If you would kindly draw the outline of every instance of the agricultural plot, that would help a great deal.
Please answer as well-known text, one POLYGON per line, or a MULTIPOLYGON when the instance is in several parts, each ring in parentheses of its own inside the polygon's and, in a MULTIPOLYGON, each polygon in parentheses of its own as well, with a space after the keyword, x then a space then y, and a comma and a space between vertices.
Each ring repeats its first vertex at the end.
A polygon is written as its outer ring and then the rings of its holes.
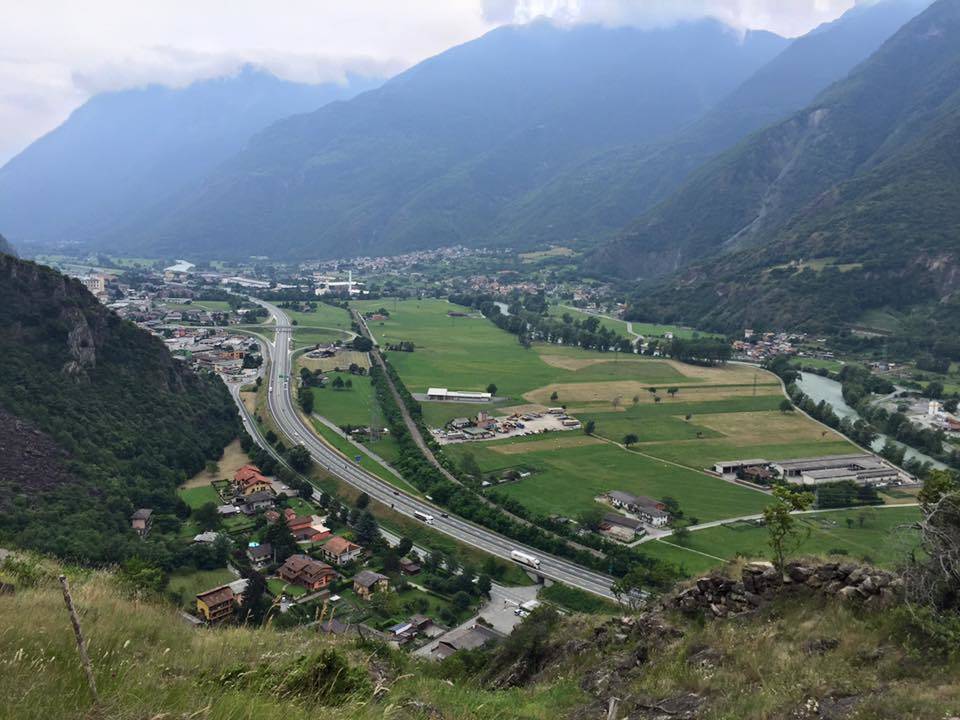
MULTIPOLYGON (((831 555, 893 567, 906 558, 918 545, 917 535, 906 526, 920 517, 917 507, 875 509, 871 508, 802 515, 801 526, 808 535, 795 554, 831 555)), ((739 522, 694 532, 682 543, 672 538, 645 543, 639 547, 642 552, 674 563, 691 575, 707 571, 737 557, 757 558, 770 556, 766 529, 751 522, 739 522)))
POLYGON ((387 306, 391 316, 371 327, 381 345, 406 340, 415 344, 415 352, 388 352, 390 360, 411 392, 423 392, 430 386, 479 391, 494 382, 504 400, 500 405, 422 403, 425 422, 435 428, 456 416, 472 416, 482 409, 502 414, 507 407, 534 404, 541 406, 563 405, 582 422, 594 421, 597 438, 589 438, 579 431, 447 446, 444 450, 455 462, 472 453, 484 473, 499 474, 509 469, 529 469, 532 476, 496 488, 538 513, 577 516, 600 494, 614 489, 658 498, 675 497, 686 515, 704 521, 757 513, 768 500, 764 494, 703 474, 715 462, 745 457, 764 457, 773 460, 852 451, 853 446, 839 435, 796 413, 782 413, 778 407, 784 398, 779 379, 757 367, 733 363, 718 367, 693 366, 666 359, 590 351, 543 343, 524 349, 514 336, 444 300, 422 300, 362 302, 353 303, 363 312, 387 306), (628 435, 636 435, 639 441, 628 451, 617 445, 628 435))
POLYGON ((380 416, 369 375, 352 375, 348 373, 328 373, 329 380, 325 388, 312 388, 314 399, 314 412, 328 419, 338 425, 370 426, 372 415, 380 416), (334 389, 331 384, 338 377, 345 382, 350 379, 352 386, 351 388, 334 389))
POLYGON ((535 512, 545 514, 558 513, 575 518, 595 504, 595 497, 613 489, 657 498, 674 497, 687 517, 694 517, 703 522, 759 512, 769 499, 764 494, 715 479, 695 471, 625 451, 611 444, 580 435, 580 444, 570 442, 579 435, 562 433, 550 438, 529 439, 516 443, 512 441, 451 446, 446 452, 456 459, 461 459, 465 453, 472 453, 483 472, 499 474, 509 469, 532 470, 531 476, 518 481, 497 486, 497 492, 510 496, 535 512))
POLYGON ((309 312, 303 312, 288 310, 283 310, 290 318, 291 322, 296 321, 298 327, 329 328, 337 329, 347 332, 351 332, 351 321, 349 311, 317 301, 316 309, 309 312))
POLYGON ((352 363, 368 370, 371 366, 369 353, 342 349, 332 357, 322 358, 311 358, 301 354, 297 359, 298 366, 306 367, 311 370, 318 370, 326 372, 349 368, 352 363))

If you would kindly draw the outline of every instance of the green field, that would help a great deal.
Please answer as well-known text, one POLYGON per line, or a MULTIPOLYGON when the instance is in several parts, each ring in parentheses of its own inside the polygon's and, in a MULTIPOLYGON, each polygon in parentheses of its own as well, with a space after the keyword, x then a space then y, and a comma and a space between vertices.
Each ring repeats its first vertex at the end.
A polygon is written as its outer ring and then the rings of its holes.
MULTIPOLYGON (((906 507, 814 513, 802 516, 801 524, 810 534, 795 554, 827 555, 834 554, 893 568, 918 546, 916 534, 902 527, 918 519, 919 513, 917 507, 906 507)), ((681 565, 690 576, 722 565, 722 561, 705 556, 709 555, 729 561, 739 556, 750 558, 761 558, 770 556, 766 529, 749 522, 737 523, 693 532, 682 545, 672 538, 641 544, 640 549, 645 553, 681 565)))
POLYGON ((818 369, 824 368, 832 372, 837 372, 844 367, 845 363, 838 360, 824 359, 801 357, 795 357, 791 364, 798 368, 807 367, 818 369))
MULTIPOLYGON (((361 311, 372 311, 385 304, 392 314, 388 320, 372 324, 371 329, 381 345, 406 340, 414 342, 416 349, 413 353, 389 352, 388 357, 411 392, 424 392, 427 388, 439 386, 457 390, 484 391, 489 383, 497 384, 499 395, 522 403, 524 393, 555 383, 590 383, 627 380, 642 383, 661 383, 701 382, 697 377, 686 377, 668 362, 623 356, 612 353, 595 353, 559 346, 538 346, 523 349, 514 336, 500 329, 482 317, 448 317, 450 311, 463 312, 467 310, 442 300, 424 299, 399 301, 357 301, 352 304, 361 311)), ((431 410, 430 424, 438 424, 463 412, 463 408, 442 404, 431 410)))
MULTIPOLYGON (((498 486, 497 492, 513 497, 535 512, 546 514, 557 513, 576 518, 583 510, 594 505, 594 497, 613 489, 658 498, 669 496, 676 498, 687 517, 696 517, 702 522, 758 512, 769 501, 766 495, 687 469, 644 457, 603 442, 577 447, 550 447, 551 440, 527 441, 530 446, 545 444, 543 448, 510 455, 498 453, 495 447, 515 445, 512 441, 450 445, 447 452, 456 460, 469 450, 485 473, 520 467, 533 469, 533 475, 520 481, 498 486)), ((558 441, 569 433, 555 435, 558 441)))
POLYGON ((314 412, 330 420, 339 426, 350 425, 369 426, 371 422, 371 409, 376 403, 371 381, 368 375, 360 376, 343 373, 330 372, 325 374, 330 378, 325 388, 313 388, 314 402, 314 412), (330 386, 337 376, 344 380, 351 380, 352 388, 334 389, 330 386))
POLYGON ((346 310, 318 302, 316 310, 311 312, 301 312, 285 309, 284 312, 289 316, 291 321, 296 321, 298 326, 307 327, 317 327, 339 329, 347 332, 351 331, 350 313, 346 310))
POLYGON ((565 314, 568 314, 575 319, 582 321, 590 317, 595 317, 600 322, 600 326, 605 327, 624 337, 632 340, 633 336, 627 331, 627 322, 617 319, 595 315, 564 305, 550 305, 548 309, 548 315, 560 318, 565 314))
MULTIPOLYGON (((711 369, 664 360, 590 351, 574 347, 540 344, 524 349, 515 338, 481 317, 449 317, 449 311, 466 311, 441 299, 396 301, 361 301, 353 304, 363 312, 387 306, 391 316, 372 328, 381 345, 402 340, 415 342, 414 353, 388 352, 391 362, 411 392, 422 392, 433 385, 461 390, 484 390, 491 381, 498 386, 497 394, 507 399, 499 407, 528 404, 563 404, 583 422, 595 421, 597 435, 619 444, 628 433, 640 438, 632 453, 610 444, 570 442, 571 433, 564 433, 563 447, 535 438, 447 446, 444 452, 457 462, 468 451, 473 453, 485 473, 525 466, 536 471, 530 479, 497 488, 537 513, 576 516, 600 493, 616 489, 656 497, 675 496, 685 513, 703 521, 759 512, 766 499, 762 494, 708 477, 699 471, 719 461, 747 457, 764 457, 773 460, 851 451, 851 445, 840 436, 815 424, 801 414, 778 411, 783 397, 779 381, 764 371, 737 363, 711 369)), ((479 409, 496 410, 497 406, 422 402, 425 424, 437 428, 455 416, 474 416, 479 409)))
POLYGON ((196 595, 200 593, 223 585, 232 582, 238 578, 225 567, 213 570, 176 570, 170 576, 167 588, 168 592, 180 599, 182 608, 191 610, 196 608, 196 595))

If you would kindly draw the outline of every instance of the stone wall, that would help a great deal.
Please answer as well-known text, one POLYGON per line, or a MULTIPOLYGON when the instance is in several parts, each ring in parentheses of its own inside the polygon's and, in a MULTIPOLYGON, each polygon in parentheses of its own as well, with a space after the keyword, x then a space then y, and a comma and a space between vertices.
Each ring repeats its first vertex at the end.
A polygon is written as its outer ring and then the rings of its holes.
POLYGON ((844 563, 815 563, 793 562, 788 564, 783 575, 769 562, 752 562, 743 567, 740 581, 715 574, 697 579, 694 584, 667 597, 663 602, 663 607, 690 613, 703 612, 716 617, 736 616, 754 611, 767 602, 784 595, 804 592, 835 596, 845 600, 861 602, 868 606, 882 606, 897 602, 902 594, 903 581, 889 572, 870 567, 844 563))

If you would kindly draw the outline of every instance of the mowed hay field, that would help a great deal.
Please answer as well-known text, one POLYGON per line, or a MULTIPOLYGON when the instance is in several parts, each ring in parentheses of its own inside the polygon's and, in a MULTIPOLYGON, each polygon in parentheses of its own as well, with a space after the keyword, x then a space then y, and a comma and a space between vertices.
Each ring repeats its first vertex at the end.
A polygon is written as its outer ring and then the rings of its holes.
MULTIPOLYGON (((796 554, 832 555, 894 568, 918 547, 918 535, 907 526, 919 518, 919 510, 915 507, 899 508, 869 508, 809 514, 798 516, 801 527, 807 534, 796 554)), ((737 557, 764 558, 770 555, 767 529, 750 522, 737 522, 731 524, 695 531, 682 543, 672 538, 644 543, 640 547, 642 553, 673 562, 689 575, 703 573, 737 557)))

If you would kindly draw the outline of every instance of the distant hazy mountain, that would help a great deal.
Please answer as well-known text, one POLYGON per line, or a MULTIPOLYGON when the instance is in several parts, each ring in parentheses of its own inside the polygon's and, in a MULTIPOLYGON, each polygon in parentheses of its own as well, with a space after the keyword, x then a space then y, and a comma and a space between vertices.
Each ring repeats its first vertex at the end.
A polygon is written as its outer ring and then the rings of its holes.
POLYGON ((347 98, 376 85, 374 81, 353 79, 349 84, 306 85, 282 81, 268 74, 247 68, 236 76, 197 83, 180 90, 157 86, 95 96, 73 113, 64 124, 34 143, 0 169, 0 225, 14 242, 89 241, 174 193, 201 179, 221 162, 241 150, 253 134, 277 120, 298 113, 312 111, 332 101, 347 98))
POLYGON ((693 317, 714 326, 825 326, 856 322, 862 310, 887 306, 902 308, 928 303, 932 314, 960 325, 960 24, 960 1, 939 0, 890 39, 873 57, 799 113, 755 135, 698 172, 684 188, 648 214, 624 238, 606 247, 596 260, 611 268, 624 268, 633 276, 649 276, 691 261, 699 261, 636 306, 653 314, 693 317))
POLYGON ((817 94, 844 77, 909 20, 929 5, 931 0, 885 0, 876 4, 858 5, 833 22, 823 25, 792 43, 703 116, 661 142, 617 148, 593 157, 515 202, 500 220, 498 232, 512 239, 529 238, 555 243, 594 239, 615 233, 681 186, 686 177, 712 157, 729 148, 753 132, 789 116, 812 101, 817 94))
POLYGON ((787 46, 785 39, 763 32, 741 36, 718 23, 705 21, 654 31, 580 26, 565 30, 544 22, 501 28, 417 65, 373 92, 277 123, 253 139, 244 151, 213 173, 197 191, 187 192, 113 239, 150 252, 199 252, 209 256, 268 252, 307 256, 381 252, 462 242, 489 243, 498 213, 513 201, 601 151, 627 144, 653 142, 698 117, 787 46))

